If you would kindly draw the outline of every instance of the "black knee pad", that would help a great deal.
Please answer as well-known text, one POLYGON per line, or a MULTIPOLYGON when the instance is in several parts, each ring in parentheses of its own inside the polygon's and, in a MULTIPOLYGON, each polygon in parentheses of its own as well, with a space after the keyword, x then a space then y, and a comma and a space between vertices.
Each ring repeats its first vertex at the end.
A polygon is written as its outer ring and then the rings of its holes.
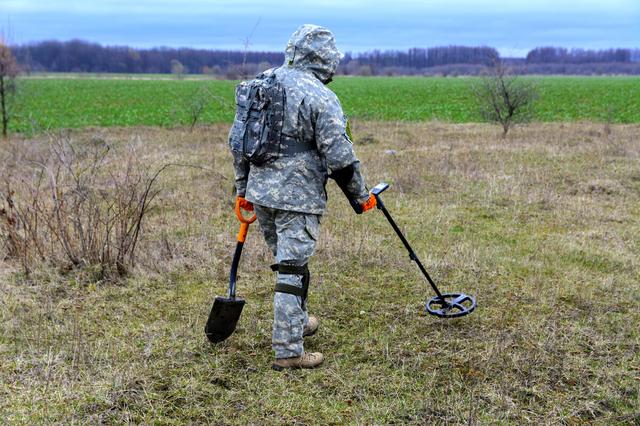
POLYGON ((275 292, 291 294, 302 297, 303 306, 305 306, 308 293, 308 289, 310 281, 310 273, 308 268, 308 264, 300 265, 280 264, 271 265, 271 269, 282 274, 298 275, 302 275, 302 288, 293 285, 281 283, 276 283, 275 292))

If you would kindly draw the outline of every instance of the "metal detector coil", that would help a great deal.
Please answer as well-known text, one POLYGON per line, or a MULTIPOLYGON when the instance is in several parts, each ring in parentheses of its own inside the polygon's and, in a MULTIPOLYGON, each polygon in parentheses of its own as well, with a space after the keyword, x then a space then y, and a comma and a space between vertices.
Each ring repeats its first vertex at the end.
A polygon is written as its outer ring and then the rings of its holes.
POLYGON ((381 210, 408 251, 410 259, 415 261, 422 273, 430 284, 436 295, 427 301, 425 308, 428 313, 443 318, 454 318, 464 316, 474 311, 476 307, 476 301, 474 297, 461 293, 452 293, 442 294, 437 287, 429 275, 419 259, 384 205, 379 195, 390 187, 388 183, 381 182, 371 190, 371 194, 375 196, 377 208, 381 210))
POLYGON ((425 306, 426 310, 429 314, 444 318, 454 318, 464 316, 472 312, 476 306, 476 302, 474 297, 465 294, 453 293, 449 293, 445 294, 442 294, 442 300, 439 296, 435 296, 428 300, 425 306))

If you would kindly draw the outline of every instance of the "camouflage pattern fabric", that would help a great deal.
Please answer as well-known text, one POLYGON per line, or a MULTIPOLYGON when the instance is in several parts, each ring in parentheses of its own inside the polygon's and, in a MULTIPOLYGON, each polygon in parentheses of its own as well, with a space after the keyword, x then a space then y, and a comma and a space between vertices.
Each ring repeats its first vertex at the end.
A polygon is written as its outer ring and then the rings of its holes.
MULTIPOLYGON (((248 163, 237 150, 233 154, 237 194, 243 196, 254 205, 263 234, 278 263, 301 266, 307 263, 314 251, 321 217, 326 207, 327 198, 325 188, 329 173, 352 166, 354 173, 347 187, 351 199, 363 204, 369 197, 347 129, 347 122, 337 96, 325 86, 334 74, 342 55, 336 47, 332 33, 325 28, 314 25, 303 25, 291 36, 285 52, 285 64, 281 67, 265 71, 265 77, 273 73, 284 88, 286 98, 282 131, 283 136, 301 144, 315 146, 313 150, 303 150, 292 155, 281 156, 274 161, 260 166, 248 163)), ((272 346, 278 359, 300 356, 303 352, 303 328, 309 319, 301 297, 277 291, 274 296, 274 316, 272 346)), ((277 274, 277 282, 302 288, 303 275, 277 274)), ((239 108, 229 138, 230 142, 239 139, 238 131, 242 126, 236 124, 243 119, 239 108)))
MULTIPOLYGON (((292 36, 288 43, 285 54, 285 65, 265 72, 274 73, 284 88, 286 95, 285 113, 282 133, 300 143, 312 143, 317 149, 279 158, 263 166, 250 165, 238 153, 234 153, 234 164, 237 193, 253 203, 272 208, 305 213, 322 214, 326 207, 326 196, 325 187, 329 173, 353 165, 354 177, 348 186, 353 199, 360 203, 365 202, 369 197, 351 141, 347 133, 347 122, 337 96, 323 84, 330 82, 342 55, 336 47, 332 33, 325 28, 314 25, 302 25, 292 36)), ((230 132, 230 141, 238 139, 236 123, 240 117, 236 117, 230 132)))
MULTIPOLYGON (((282 127, 284 120, 285 92, 272 71, 258 75, 254 80, 244 81, 236 86, 236 100, 237 108, 233 128, 230 132, 229 144, 233 153, 239 153, 252 164, 261 165, 269 162, 279 157, 279 152, 284 149, 280 146, 282 139, 282 127)), ((296 145, 300 147, 305 145, 296 145)))
MULTIPOLYGON (((277 263, 281 263, 301 266, 306 264, 314 251, 319 231, 320 219, 318 215, 280 210, 258 205, 254 205, 259 224, 265 239, 274 256, 277 263)), ((301 297, 291 294, 274 292, 274 316, 272 340, 272 345, 276 358, 286 358, 299 356, 304 352, 303 345, 303 330, 308 321, 308 314, 301 297)), ((277 282, 302 288, 302 275, 286 274, 277 273, 277 282)))

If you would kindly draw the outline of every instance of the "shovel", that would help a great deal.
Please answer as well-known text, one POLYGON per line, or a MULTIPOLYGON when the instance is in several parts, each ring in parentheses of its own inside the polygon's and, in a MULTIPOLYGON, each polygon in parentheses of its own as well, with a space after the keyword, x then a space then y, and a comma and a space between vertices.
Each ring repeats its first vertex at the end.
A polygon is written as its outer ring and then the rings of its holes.
POLYGON ((228 297, 216 297, 208 318, 205 328, 205 333, 208 339, 213 343, 218 343, 224 341, 233 333, 235 329, 245 303, 243 299, 235 297, 237 272, 242 250, 250 224, 256 220, 255 212, 248 220, 243 216, 240 210, 240 206, 236 204, 235 213, 241 224, 237 239, 237 243, 232 263, 229 282, 228 297))

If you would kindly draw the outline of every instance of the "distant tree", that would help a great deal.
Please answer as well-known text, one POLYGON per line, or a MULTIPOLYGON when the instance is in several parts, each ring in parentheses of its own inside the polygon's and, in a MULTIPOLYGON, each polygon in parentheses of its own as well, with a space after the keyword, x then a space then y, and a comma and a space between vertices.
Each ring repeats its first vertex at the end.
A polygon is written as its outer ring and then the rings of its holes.
POLYGON ((221 75, 222 71, 221 67, 217 65, 215 65, 211 67, 206 66, 204 67, 202 72, 203 74, 215 77, 219 77, 221 75))
POLYGON ((358 75, 363 76, 370 76, 372 75, 372 71, 371 66, 367 65, 364 65, 360 66, 358 71, 358 75))
POLYGON ((178 78, 182 78, 185 72, 185 68, 184 66, 180 61, 176 59, 172 59, 171 62, 171 73, 177 76, 178 78))
POLYGON ((269 69, 273 67, 271 63, 267 61, 261 61, 258 65, 258 72, 262 72, 269 69))
POLYGON ((343 69, 345 74, 348 75, 357 75, 359 69, 361 65, 360 65, 359 61, 354 59, 350 59, 348 62, 344 62, 343 69))
POLYGON ((478 80, 471 87, 481 114, 484 119, 490 122, 499 123, 503 129, 502 137, 506 137, 507 133, 512 125, 528 121, 532 115, 532 107, 537 97, 537 91, 534 85, 511 74, 507 67, 501 61, 495 61, 489 72, 478 80))
POLYGON ((2 118, 2 134, 3 138, 6 138, 8 134, 8 125, 10 120, 11 114, 10 108, 11 98, 16 92, 16 77, 19 70, 15 59, 9 47, 0 39, 0 107, 2 118))

